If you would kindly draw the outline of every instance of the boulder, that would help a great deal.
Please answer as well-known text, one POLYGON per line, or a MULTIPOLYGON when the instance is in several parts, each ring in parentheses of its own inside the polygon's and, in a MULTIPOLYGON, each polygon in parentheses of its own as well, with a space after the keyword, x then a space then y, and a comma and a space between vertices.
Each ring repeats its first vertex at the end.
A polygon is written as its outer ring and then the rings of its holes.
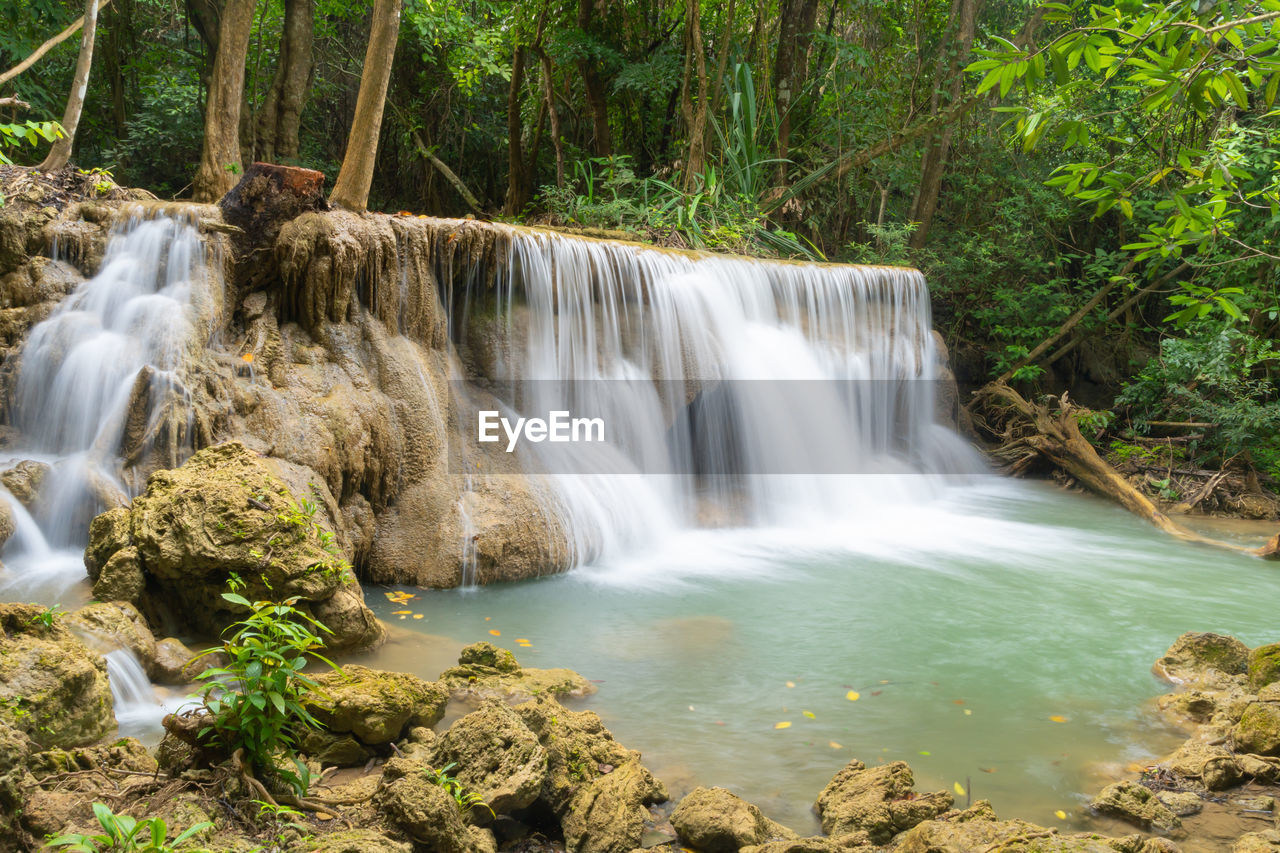
POLYGON ((299 752, 316 761, 323 767, 354 767, 364 765, 373 755, 371 750, 350 734, 339 734, 323 729, 308 729, 301 735, 298 745, 299 752))
POLYGON ((193 683, 203 671, 214 665, 220 665, 221 654, 200 656, 177 638, 165 638, 156 642, 155 654, 150 672, 151 678, 158 683, 168 685, 181 685, 193 683))
POLYGON ((531 806, 540 794, 547 777, 548 754, 537 737, 510 707, 496 700, 486 700, 479 709, 460 718, 436 740, 433 749, 434 765, 439 768, 454 762, 458 767, 452 772, 465 789, 480 795, 494 815, 502 815, 531 806))
POLYGON ((1181 822, 1177 815, 1161 802, 1151 790, 1139 784, 1129 781, 1122 781, 1108 786, 1092 801, 1091 806, 1097 812, 1124 820, 1145 829, 1150 829, 1168 833, 1181 829, 1181 822))
POLYGON ((0 776, 23 764, 30 755, 39 748, 29 736, 0 719, 0 776))
POLYGON ((820 793, 816 806, 825 832, 832 837, 865 830, 875 844, 884 844, 895 835, 949 810, 953 802, 952 796, 945 792, 916 794, 911 770, 906 763, 899 761, 871 768, 855 759, 845 766, 820 793))
POLYGON ((1280 680, 1280 643, 1273 643, 1268 645, 1259 646, 1249 654, 1247 664, 1248 677, 1250 686, 1257 690, 1280 680))
POLYGON ((16 530, 15 521, 13 515, 13 509, 7 500, 0 500, 0 548, 9 540, 16 530))
POLYGON ((1238 761, 1242 775, 1252 778, 1261 783, 1274 783, 1280 780, 1280 758, 1254 755, 1240 755, 1238 761))
POLYGON ((671 822, 682 840, 690 846, 706 853, 734 853, 744 847, 759 845, 771 841, 797 839, 796 833, 766 818, 759 808, 723 788, 698 787, 683 798, 671 816, 671 822))
POLYGON ((1174 774, 1193 783, 1197 782, 1208 791, 1222 790, 1236 784, 1242 773, 1238 758, 1223 747, 1196 740, 1187 740, 1174 753, 1161 763, 1174 774))
POLYGON ((1220 675, 1240 675, 1244 673, 1249 656, 1249 647, 1233 637, 1212 633, 1188 632, 1179 637, 1153 667, 1156 674, 1176 684, 1207 683, 1212 684, 1220 675))
POLYGON ((441 684, 426 681, 411 674, 381 671, 350 663, 340 670, 319 673, 313 677, 317 685, 307 700, 307 706, 318 721, 332 732, 352 734, 359 741, 370 746, 386 744, 401 739, 409 728, 417 726, 433 727, 443 716, 449 695, 441 684))
POLYGON ((667 799, 665 788, 638 762, 625 763, 600 776, 574 794, 560 822, 568 853, 626 853, 638 848, 650 816, 645 806, 667 799))
POLYGON ((28 509, 32 508, 37 502, 41 485, 51 469, 49 464, 32 460, 24 460, 0 473, 0 484, 28 509))
POLYGON ((94 742, 108 734, 115 725, 105 659, 90 649, 55 617, 48 626, 41 621, 50 617, 44 607, 24 604, 0 604, 0 721, 25 734, 41 747, 78 746, 94 742))
POLYGON ((897 837, 892 847, 893 853, 972 853, 976 851, 1036 851, 1040 853, 1117 853, 1113 840, 1094 835, 1077 836, 1061 835, 1057 831, 1019 820, 998 820, 988 801, 979 801, 969 809, 948 812, 921 823, 897 837))
POLYGON ((1271 829, 1258 832, 1248 833, 1239 837, 1231 848, 1231 853, 1280 853, 1280 830, 1271 829))
POLYGON ((1232 734, 1232 740, 1236 750, 1241 753, 1251 753, 1263 756, 1280 756, 1280 703, 1264 702, 1255 702, 1248 706, 1232 734))
POLYGON ((586 679, 572 670, 522 668, 512 653, 487 642, 481 642, 465 647, 459 657, 459 665, 445 670, 440 676, 440 680, 447 685, 454 699, 480 700, 493 698, 509 702, 519 702, 540 696, 565 697, 578 697, 594 693, 597 688, 586 679))
POLYGON ((380 833, 367 829, 351 829, 324 835, 307 837, 299 840, 287 848, 287 853, 411 853, 412 848, 410 844, 393 840, 380 833))
POLYGON ((321 637, 331 652, 372 648, 384 639, 386 631, 363 603, 363 595, 343 554, 344 541, 332 524, 338 508, 324 485, 308 481, 307 472, 283 461, 261 458, 238 441, 202 449, 178 469, 157 471, 149 478, 146 490, 127 507, 105 512, 92 521, 85 563, 96 588, 128 599, 138 593, 158 607, 166 606, 193 631, 215 635, 242 616, 241 610, 221 598, 233 574, 245 582, 244 596, 251 599, 299 597, 299 606, 321 620, 331 631, 321 637))
POLYGON ((1178 817, 1185 817, 1199 813, 1203 808, 1203 800, 1197 793, 1189 791, 1159 791, 1156 795, 1160 802, 1178 817))
POLYGON ((156 657, 157 643, 141 613, 129 602, 114 601, 92 603, 71 613, 66 620, 66 624, 87 639, 95 648, 104 653, 116 648, 125 648, 133 654, 141 666, 149 672, 153 669, 156 657))
POLYGON ((374 799, 375 806, 390 822, 398 827, 414 841, 440 853, 472 853, 473 843, 458 803, 440 786, 431 782, 425 764, 401 758, 396 758, 387 762, 374 799))

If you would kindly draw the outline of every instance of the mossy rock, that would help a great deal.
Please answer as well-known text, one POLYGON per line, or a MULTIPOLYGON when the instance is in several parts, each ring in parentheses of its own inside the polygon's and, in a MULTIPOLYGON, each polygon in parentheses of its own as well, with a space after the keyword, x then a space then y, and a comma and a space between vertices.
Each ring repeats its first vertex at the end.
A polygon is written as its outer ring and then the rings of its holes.
POLYGON ((1137 783, 1125 780, 1108 786, 1092 801, 1091 806, 1097 812, 1124 820, 1141 828, 1170 833, 1181 828, 1181 821, 1151 790, 1137 783))
POLYGON ((1264 702, 1257 702, 1248 706, 1232 734, 1233 743, 1237 752, 1268 756, 1280 756, 1280 704, 1264 702))
POLYGON ((1259 690, 1272 683, 1280 681, 1280 642, 1256 647, 1249 655, 1247 663, 1249 682, 1252 689, 1259 690))
POLYGON ((1155 669, 1158 674, 1175 683, 1197 682, 1211 676, 1211 670, 1228 675, 1244 674, 1249 656, 1249 647, 1234 637, 1207 632, 1189 632, 1180 636, 1156 663, 1155 669))
POLYGON ((365 745, 382 745, 401 739, 410 728, 419 726, 432 727, 442 718, 448 701, 448 692, 442 684, 426 681, 411 674, 381 671, 350 663, 338 671, 320 673, 314 676, 317 686, 306 700, 309 709, 319 722, 332 732, 349 733, 365 745))
POLYGON ((764 816, 758 807, 723 788, 698 787, 686 796, 671 815, 671 822, 682 840, 692 847, 705 853, 735 853, 742 847, 759 845, 771 841, 795 839, 797 834, 764 816))
POLYGON ((0 604, 0 721, 25 734, 41 747, 74 747, 93 743, 108 734, 115 725, 105 659, 87 647, 57 618, 48 627, 40 621, 48 611, 39 605, 17 604, 0 604))
POLYGON ((66 624, 87 636, 104 653, 118 647, 126 649, 132 653, 142 667, 150 672, 153 667, 156 656, 156 641, 141 613, 132 604, 122 601, 92 603, 71 613, 66 620, 66 624))
POLYGON ((432 751, 435 767, 457 764, 454 774, 465 789, 479 795, 496 815, 506 814, 529 807, 542 792, 548 769, 548 755, 538 738, 509 706, 496 700, 488 700, 479 709, 460 718, 435 741, 432 751))
POLYGON ((953 798, 947 791, 919 794, 914 790, 914 780, 909 765, 900 761, 869 768, 856 758, 839 771, 818 797, 816 806, 824 831, 833 836, 865 831, 874 843, 883 844, 896 835, 947 811, 952 806, 953 798))
POLYGON ((475 700, 496 699, 511 702, 518 702, 542 696, 561 698, 585 696, 595 692, 595 686, 578 673, 568 669, 543 669, 523 668, 509 650, 499 648, 488 642, 481 642, 465 647, 461 652, 458 666, 447 669, 440 676, 440 681, 448 686, 454 698, 475 700))

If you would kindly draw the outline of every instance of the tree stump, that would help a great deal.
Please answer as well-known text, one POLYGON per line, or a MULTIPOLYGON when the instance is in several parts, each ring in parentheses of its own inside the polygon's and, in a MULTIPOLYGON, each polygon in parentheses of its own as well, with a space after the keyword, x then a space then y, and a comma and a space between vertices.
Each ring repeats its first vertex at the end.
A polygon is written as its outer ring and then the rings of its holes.
POLYGON ((243 248, 272 245, 284 223, 306 212, 328 210, 324 194, 324 175, 319 171, 292 166, 255 162, 246 171, 239 183, 223 197, 219 204, 226 222, 240 228, 244 233, 241 239, 246 244, 243 248))

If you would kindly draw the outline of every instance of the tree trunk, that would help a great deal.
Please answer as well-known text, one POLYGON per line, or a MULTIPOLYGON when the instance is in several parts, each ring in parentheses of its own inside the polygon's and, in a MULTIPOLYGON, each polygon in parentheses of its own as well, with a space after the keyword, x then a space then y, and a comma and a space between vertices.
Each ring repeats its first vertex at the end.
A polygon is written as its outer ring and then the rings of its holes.
MULTIPOLYGON (((545 50, 539 48, 537 52, 539 56, 545 103, 545 108, 549 116, 551 132, 555 154, 556 168, 556 186, 561 189, 564 185, 565 160, 560 120, 554 97, 553 70, 551 60, 545 50)), ((533 158, 536 160, 536 144, 533 158)))
POLYGON ((708 114, 709 88, 700 22, 701 14, 701 0, 686 0, 686 54, 683 105, 689 137, 688 149, 684 173, 684 186, 686 190, 694 189, 696 180, 704 172, 705 150, 705 140, 708 114), (689 77, 691 63, 697 76, 698 98, 696 110, 692 102, 689 77))
POLYGON ((281 47, 276 72, 259 115, 257 130, 257 149, 259 158, 270 162, 282 158, 297 158, 299 151, 299 126, 313 67, 312 53, 314 34, 314 0, 286 0, 281 47))
POLYGON ((362 73, 354 117, 343 162, 330 199, 332 203, 360 213, 366 209, 373 176, 382 117, 398 35, 402 0, 375 0, 369 41, 362 73))
POLYGON ((523 45, 518 45, 514 52, 507 104, 508 144, 508 187, 504 204, 504 213, 509 216, 518 215, 529 202, 532 193, 523 153, 523 128, 520 93, 522 88, 526 49, 523 45))
POLYGON ((239 135, 241 107, 243 99, 246 63, 255 7, 255 0, 228 0, 222 10, 217 52, 214 60, 205 112, 205 130, 201 162, 193 182, 193 197, 200 202, 215 202, 236 184, 242 171, 239 135))
MULTIPOLYGON (((789 140, 792 123, 792 112, 798 92, 808 76, 808 52, 817 19, 818 0, 784 0, 780 13, 779 38, 773 77, 774 96, 779 119, 777 138, 777 157, 785 160, 790 156, 789 140)), ((785 164, 777 164, 780 178, 785 176, 785 164)))
POLYGON ((64 135, 55 141, 50 151, 38 168, 44 170, 59 170, 69 162, 76 132, 86 96, 93 55, 99 8, 96 0, 87 0, 80 49, 72 84, 62 123, 64 135))
MULTIPOLYGON (((582 76, 587 99, 593 118, 593 151, 597 157, 612 157, 611 135, 605 86, 600 76, 596 59, 588 55, 578 62, 580 72, 582 76)), ((595 0, 578 0, 577 26, 585 34, 589 35, 595 0)))
MULTIPOLYGON (((908 242, 912 248, 922 248, 925 244, 933 216, 936 211, 954 126, 949 123, 943 125, 926 146, 922 159, 921 176, 909 218, 919 224, 908 242)), ((954 20, 944 35, 944 47, 951 33, 955 33, 957 48, 944 70, 940 61, 931 99, 931 115, 937 115, 944 106, 941 97, 943 73, 950 82, 946 107, 959 103, 964 91, 965 77, 963 69, 968 63, 975 34, 978 0, 958 0, 953 7, 954 20)))

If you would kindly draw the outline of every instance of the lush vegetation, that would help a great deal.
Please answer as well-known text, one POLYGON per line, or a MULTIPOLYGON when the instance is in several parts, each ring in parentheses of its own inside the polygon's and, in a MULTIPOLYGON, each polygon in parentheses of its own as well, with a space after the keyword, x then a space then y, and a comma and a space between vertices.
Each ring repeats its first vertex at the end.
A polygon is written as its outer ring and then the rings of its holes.
POLYGON ((175 853, 192 837, 213 826, 208 822, 201 822, 181 831, 173 838, 169 840, 167 823, 160 817, 137 819, 126 814, 116 814, 104 803, 93 803, 92 810, 102 829, 102 833, 62 835, 50 838, 45 848, 77 853, 175 853))
MULTIPOLYGON (((693 0, 467 0, 408 0, 403 9, 380 128, 370 201, 376 209, 487 216, 618 231, 670 245, 828 260, 914 264, 932 279, 936 314, 961 379, 975 384, 997 376, 1047 391, 1068 387, 1092 408, 1115 412, 1099 441, 1143 436, 1152 422, 1212 423, 1187 450, 1199 465, 1246 458, 1263 474, 1278 475, 1280 404, 1273 379, 1280 322, 1280 119, 1280 0, 1051 2, 948 0, 881 5, 855 0, 770 0, 755 4, 693 0)), ((213 56, 237 0, 200 0, 183 6, 131 0, 104 8, 74 159, 166 196, 188 194, 208 131, 201 110, 217 92, 213 56)), ((318 0, 257 0, 248 8, 239 140, 242 162, 264 156, 338 175, 355 109, 371 22, 389 7, 318 0), (306 84, 294 131, 273 131, 293 77, 306 84)), ((57 126, 78 56, 73 38, 0 87, 0 104, 18 94, 31 110, 0 106, 0 156, 35 163, 57 126)), ((0 36, 0 69, 12 67, 81 12, 46 0, 0 0, 7 26, 0 36)))

